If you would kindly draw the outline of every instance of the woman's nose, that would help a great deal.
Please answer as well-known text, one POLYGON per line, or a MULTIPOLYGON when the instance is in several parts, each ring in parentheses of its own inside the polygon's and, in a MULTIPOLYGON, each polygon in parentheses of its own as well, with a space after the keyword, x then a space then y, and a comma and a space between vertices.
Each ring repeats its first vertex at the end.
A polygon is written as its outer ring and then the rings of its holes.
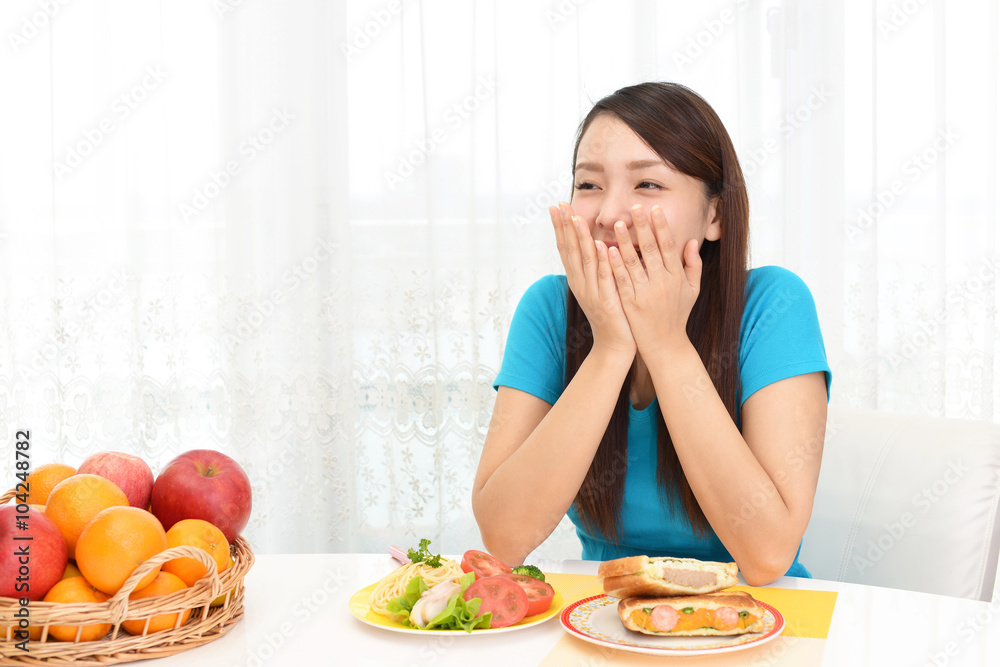
POLYGON ((623 193, 609 193, 603 200, 598 214, 595 221, 597 225, 608 229, 612 229, 615 223, 620 220, 624 222, 627 228, 632 228, 631 206, 633 202, 623 193))

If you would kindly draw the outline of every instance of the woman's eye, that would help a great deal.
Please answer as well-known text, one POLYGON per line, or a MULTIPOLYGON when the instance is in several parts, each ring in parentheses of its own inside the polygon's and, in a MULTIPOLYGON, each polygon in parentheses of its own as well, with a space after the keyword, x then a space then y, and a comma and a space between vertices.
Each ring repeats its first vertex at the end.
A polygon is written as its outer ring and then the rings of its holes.
POLYGON ((580 190, 590 189, 594 189, 595 187, 593 184, 584 182, 585 183, 580 183, 575 185, 575 189, 580 190))
POLYGON ((651 182, 645 181, 640 183, 637 187, 646 189, 653 188, 660 188, 661 186, 651 182))

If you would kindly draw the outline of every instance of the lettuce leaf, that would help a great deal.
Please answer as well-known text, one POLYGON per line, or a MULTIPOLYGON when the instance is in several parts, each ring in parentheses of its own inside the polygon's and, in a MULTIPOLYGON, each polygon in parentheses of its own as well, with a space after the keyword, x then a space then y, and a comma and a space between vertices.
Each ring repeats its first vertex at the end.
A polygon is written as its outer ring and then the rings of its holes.
POLYGON ((389 611, 401 617, 404 625, 421 629, 462 630, 469 632, 477 628, 490 628, 492 613, 486 613, 478 616, 481 599, 477 597, 467 601, 463 598, 464 591, 475 581, 475 573, 467 573, 459 579, 461 590, 450 598, 445 609, 429 622, 425 628, 420 628, 409 621, 409 613, 418 599, 428 588, 425 582, 419 577, 415 577, 409 582, 403 595, 390 601, 386 606, 389 611))
POLYGON ((414 605, 420 597, 428 588, 428 587, 421 577, 413 577, 406 587, 404 595, 389 601, 386 606, 388 611, 402 617, 404 624, 411 625, 408 621, 409 612, 412 611, 414 605))

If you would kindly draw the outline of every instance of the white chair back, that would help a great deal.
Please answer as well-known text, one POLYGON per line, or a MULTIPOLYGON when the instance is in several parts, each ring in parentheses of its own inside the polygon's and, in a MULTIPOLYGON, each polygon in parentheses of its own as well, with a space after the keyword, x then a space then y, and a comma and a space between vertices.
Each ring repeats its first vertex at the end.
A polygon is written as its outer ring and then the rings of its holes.
POLYGON ((989 601, 993 596, 1000 543, 1000 424, 884 413, 855 409, 830 407, 822 467, 810 525, 805 534, 800 561, 818 578, 921 591, 989 601))

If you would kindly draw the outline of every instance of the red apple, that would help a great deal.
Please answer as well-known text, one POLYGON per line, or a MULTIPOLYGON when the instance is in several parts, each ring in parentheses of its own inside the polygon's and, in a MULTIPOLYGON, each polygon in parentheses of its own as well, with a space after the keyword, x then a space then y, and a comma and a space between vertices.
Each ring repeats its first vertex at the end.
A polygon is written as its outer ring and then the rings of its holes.
POLYGON ((147 463, 139 457, 126 453, 110 451, 102 451, 87 457, 78 468, 77 474, 95 474, 110 480, 124 492, 128 499, 130 505, 144 510, 148 509, 154 480, 153 474, 147 463))
POLYGON ((249 478, 238 462, 223 453, 212 450, 202 449, 189 451, 176 456, 160 473, 153 486, 151 511, 168 531, 176 522, 185 519, 200 519, 210 522, 223 532, 228 541, 232 543, 245 527, 249 519, 252 505, 252 493, 249 478))
POLYGON ((68 559, 68 546, 60 531, 51 518, 35 509, 30 508, 22 515, 14 504, 0 507, 0 597, 19 599, 23 597, 33 601, 41 600, 52 586, 60 580, 66 568, 68 559), (26 529, 19 528, 22 521, 26 529), (25 537, 31 537, 31 540, 19 539, 25 537))

